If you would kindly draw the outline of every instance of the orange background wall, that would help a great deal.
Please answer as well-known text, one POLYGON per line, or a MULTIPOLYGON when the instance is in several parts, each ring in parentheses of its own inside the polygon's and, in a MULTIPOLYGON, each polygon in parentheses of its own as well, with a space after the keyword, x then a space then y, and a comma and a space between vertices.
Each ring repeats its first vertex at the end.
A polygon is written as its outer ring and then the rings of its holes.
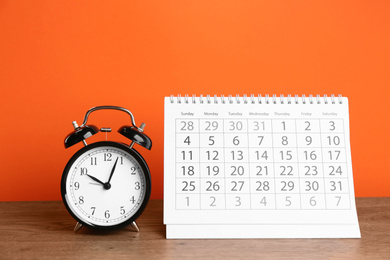
MULTIPOLYGON (((86 111, 92 106, 110 104, 126 107, 134 113, 137 124, 146 122, 145 132, 153 139, 152 151, 139 148, 151 167, 153 187, 152 198, 162 198, 163 180, 163 97, 172 94, 241 94, 341 94, 350 98, 351 142, 356 196, 390 196, 389 150, 390 146, 390 1, 152 1, 2 1, 0 3, 0 120, 1 124, 0 175, 0 201, 31 200, 60 200, 60 180, 65 163, 83 144, 65 150, 63 143, 65 136, 73 130, 71 122, 76 119, 80 124, 86 111)), ((130 121, 126 115, 116 111, 92 113, 89 123, 102 127, 109 126, 115 129, 130 121)), ((107 138, 124 141, 116 133, 110 133, 107 138)), ((90 142, 106 137, 102 133, 91 138, 90 142)))

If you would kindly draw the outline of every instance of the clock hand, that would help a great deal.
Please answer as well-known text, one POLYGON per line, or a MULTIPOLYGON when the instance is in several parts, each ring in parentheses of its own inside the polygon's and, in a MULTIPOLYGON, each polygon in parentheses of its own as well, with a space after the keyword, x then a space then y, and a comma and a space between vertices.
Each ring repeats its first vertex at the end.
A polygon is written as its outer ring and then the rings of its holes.
POLYGON ((95 181, 103 185, 105 184, 100 180, 95 177, 88 174, 86 174, 86 175, 95 181))
POLYGON ((116 167, 119 157, 117 157, 117 158, 112 169, 107 183, 109 184, 110 182, 116 167))

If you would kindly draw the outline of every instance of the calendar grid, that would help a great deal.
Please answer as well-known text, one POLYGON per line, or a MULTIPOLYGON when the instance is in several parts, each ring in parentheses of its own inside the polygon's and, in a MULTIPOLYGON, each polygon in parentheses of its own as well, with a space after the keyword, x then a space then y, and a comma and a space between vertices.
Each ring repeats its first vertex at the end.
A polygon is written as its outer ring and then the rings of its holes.
POLYGON ((349 187, 347 167, 347 155, 343 120, 337 119, 284 119, 242 118, 216 119, 182 118, 175 121, 175 166, 175 177, 176 209, 210 209, 215 210, 248 209, 252 210, 281 209, 315 210, 320 209, 350 209, 349 187), (338 129, 334 132, 323 131, 322 127, 329 123, 333 128, 337 124, 338 129), (302 123, 313 124, 316 128, 306 132, 302 129, 302 123), (261 121, 263 131, 254 131, 252 122, 259 126, 261 121), (273 128, 279 123, 283 126, 283 130, 273 128), (329 199, 333 201, 332 207, 328 206, 329 199), (256 174, 255 169, 265 174, 256 174), (329 157, 325 162, 324 153, 329 157), (336 172, 341 175, 332 177, 336 172), (325 145, 324 140, 330 142, 325 145))

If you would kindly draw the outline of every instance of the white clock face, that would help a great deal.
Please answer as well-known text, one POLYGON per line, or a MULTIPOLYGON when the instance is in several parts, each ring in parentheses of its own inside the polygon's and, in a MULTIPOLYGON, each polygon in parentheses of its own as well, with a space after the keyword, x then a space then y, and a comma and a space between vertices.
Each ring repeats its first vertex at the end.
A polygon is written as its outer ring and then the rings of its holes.
POLYGON ((88 150, 83 153, 70 165, 65 183, 66 194, 65 198, 69 208, 81 221, 92 226, 115 226, 129 220, 141 207, 146 195, 146 184, 145 175, 141 166, 137 160, 126 151, 117 147, 107 146, 99 146, 88 150))

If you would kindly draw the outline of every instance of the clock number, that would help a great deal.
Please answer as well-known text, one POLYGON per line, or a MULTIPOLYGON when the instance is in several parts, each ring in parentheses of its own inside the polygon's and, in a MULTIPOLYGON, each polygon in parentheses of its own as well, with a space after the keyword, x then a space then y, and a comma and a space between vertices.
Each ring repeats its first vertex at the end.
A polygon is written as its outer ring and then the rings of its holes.
POLYGON ((140 188, 140 182, 135 182, 135 190, 139 190, 140 188))
POLYGON ((110 218, 110 215, 109 210, 106 210, 104 214, 105 218, 108 219, 110 218))
POLYGON ((80 173, 81 177, 82 175, 86 175, 88 171, 89 170, 85 167, 81 167, 80 169, 80 173))
POLYGON ((79 204, 84 204, 84 198, 85 197, 81 196, 79 198, 79 204))
POLYGON ((97 157, 91 157, 91 165, 97 165, 97 157))
POLYGON ((112 161, 112 154, 110 153, 104 153, 104 161, 112 161))
POLYGON ((120 214, 123 215, 125 214, 125 211, 124 206, 121 206, 120 209, 120 214))
POLYGON ((80 186, 79 182, 75 182, 74 184, 75 190, 77 190, 81 187, 80 186))
POLYGON ((91 215, 94 215, 96 208, 97 207, 91 207, 91 211, 92 211, 91 215))
POLYGON ((120 164, 123 165, 123 157, 120 157, 120 164))
POLYGON ((136 173, 136 167, 134 166, 132 167, 131 168, 131 175, 135 175, 136 173))
POLYGON ((135 199, 133 195, 130 200, 132 203, 133 204, 135 204, 135 199))

